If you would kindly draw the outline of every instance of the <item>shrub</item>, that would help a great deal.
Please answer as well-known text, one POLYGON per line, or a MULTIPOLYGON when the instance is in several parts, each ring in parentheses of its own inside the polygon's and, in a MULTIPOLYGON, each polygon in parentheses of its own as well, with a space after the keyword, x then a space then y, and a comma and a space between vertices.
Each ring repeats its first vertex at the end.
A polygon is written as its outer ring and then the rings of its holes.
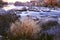
MULTIPOLYGON (((0 35, 4 36, 2 37, 5 38, 6 38, 10 29, 10 26, 12 22, 13 24, 16 20, 20 20, 18 19, 19 17, 17 15, 13 14, 3 14, 1 15, 0 16, 0 35)), ((2 39, 4 40, 6 39, 2 39)))

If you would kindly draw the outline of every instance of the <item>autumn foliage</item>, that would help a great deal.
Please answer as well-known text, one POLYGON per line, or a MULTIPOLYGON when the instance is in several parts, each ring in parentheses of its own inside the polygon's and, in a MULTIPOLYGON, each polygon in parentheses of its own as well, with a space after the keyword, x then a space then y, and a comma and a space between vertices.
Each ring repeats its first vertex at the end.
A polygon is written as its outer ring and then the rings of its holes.
POLYGON ((45 3, 49 6, 56 6, 57 4, 57 0, 45 0, 45 3))

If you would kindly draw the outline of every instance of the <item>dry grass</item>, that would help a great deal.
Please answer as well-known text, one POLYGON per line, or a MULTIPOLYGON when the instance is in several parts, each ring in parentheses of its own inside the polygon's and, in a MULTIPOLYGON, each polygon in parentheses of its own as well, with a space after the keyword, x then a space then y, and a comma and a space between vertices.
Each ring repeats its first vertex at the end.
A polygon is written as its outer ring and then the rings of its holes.
POLYGON ((14 36, 16 39, 17 37, 30 39, 37 38, 37 34, 40 30, 40 28, 38 24, 35 23, 38 23, 33 20, 28 18, 28 17, 24 17, 26 18, 22 20, 22 23, 18 22, 20 21, 15 21, 15 23, 12 23, 11 28, 10 26, 10 31, 13 37, 14 36))
MULTIPOLYGON (((11 37, 13 38, 11 40, 19 40, 19 39, 22 39, 25 40, 25 39, 28 39, 28 40, 54 40, 55 38, 53 38, 55 36, 56 37, 56 35, 52 35, 52 34, 50 35, 48 34, 47 30, 50 30, 51 28, 55 26, 56 27, 59 26, 58 22, 57 21, 47 20, 45 19, 40 20, 40 22, 39 21, 34 21, 32 18, 29 18, 29 17, 24 17, 24 19, 22 20, 22 22, 21 22, 17 20, 14 23, 12 23, 10 28, 10 32, 12 36, 11 37), (44 22, 42 23, 42 22, 44 22), (45 30, 45 29, 47 29, 45 30), (40 32, 40 31, 42 31, 40 32), (39 22, 39 23, 38 22, 39 22), (37 23, 38 23, 38 24, 37 23)), ((58 39, 58 37, 56 39, 58 39)))

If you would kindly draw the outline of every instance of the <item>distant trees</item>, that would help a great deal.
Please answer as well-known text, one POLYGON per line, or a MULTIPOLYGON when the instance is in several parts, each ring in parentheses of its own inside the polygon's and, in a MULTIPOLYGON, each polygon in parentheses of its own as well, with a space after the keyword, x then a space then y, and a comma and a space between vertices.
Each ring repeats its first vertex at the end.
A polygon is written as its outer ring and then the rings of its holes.
POLYGON ((3 2, 3 0, 0 0, 0 8, 4 7, 2 6, 9 4, 7 2, 3 2))
POLYGON ((57 0, 45 0, 46 5, 49 6, 53 7, 57 5, 57 0))
POLYGON ((21 6, 25 4, 18 1, 17 1, 13 4, 16 6, 21 6))
POLYGON ((2 2, 3 4, 2 0, 0 0, 0 7, 2 7, 2 2))
POLYGON ((58 7, 60 7, 60 0, 59 0, 57 4, 58 7))

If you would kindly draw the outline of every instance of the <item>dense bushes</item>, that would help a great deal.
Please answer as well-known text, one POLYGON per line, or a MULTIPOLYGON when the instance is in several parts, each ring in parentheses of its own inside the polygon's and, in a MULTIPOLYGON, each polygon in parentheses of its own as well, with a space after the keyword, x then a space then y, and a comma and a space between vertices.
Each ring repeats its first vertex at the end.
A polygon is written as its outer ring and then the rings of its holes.
MULTIPOLYGON (((0 15, 0 35, 7 37, 8 31, 9 33, 11 23, 16 22, 14 21, 18 20, 19 17, 17 15, 13 14, 6 14, 8 13, 0 15)), ((4 40, 4 39, 3 38, 3 40, 4 40)))
MULTIPOLYGON (((56 33, 56 32, 59 33, 59 32, 57 32, 57 30, 55 29, 57 27, 57 29, 59 28, 60 29, 59 27, 60 27, 59 23, 58 23, 58 21, 52 21, 52 20, 48 20, 46 21, 46 19, 44 20, 35 21, 32 18, 26 17, 22 20, 21 24, 20 22, 17 21, 11 25, 11 32, 13 37, 15 38, 12 38, 11 40, 15 39, 14 40, 17 40, 18 39, 19 40, 19 39, 22 39, 23 40, 27 39, 27 40, 54 40, 55 39, 56 35, 58 35, 58 34, 55 35, 55 34, 53 34, 53 33, 56 33), (51 32, 51 28, 53 32, 52 33, 49 33, 49 30, 51 32), (16 24, 18 25, 16 26, 16 24), (54 30, 56 30, 55 32, 54 30), (37 24, 38 23, 38 24, 37 24), (19 25, 20 24, 20 25, 19 25), (53 30, 54 29, 54 30, 53 30)), ((58 39, 59 38, 59 36, 57 36, 57 38, 56 39, 58 39)), ((58 31, 60 31, 58 30, 58 31)))
POLYGON ((21 40, 19 39, 26 40, 56 40, 54 39, 58 40, 60 35, 60 31, 59 33, 60 27, 60 23, 59 25, 58 21, 53 21, 53 18, 52 20, 48 19, 50 20, 45 19, 41 19, 37 20, 38 19, 33 20, 32 18, 28 16, 29 17, 23 17, 25 18, 21 21, 20 21, 18 16, 15 14, 2 14, 4 15, 0 15, 0 35, 4 36, 3 37, 2 40, 9 40, 7 39, 12 40, 21 40))
POLYGON ((42 28, 39 34, 40 36, 40 38, 38 39, 43 40, 59 40, 60 36, 59 38, 60 34, 59 36, 60 24, 59 25, 58 21, 51 21, 54 19, 50 20, 45 21, 44 19, 44 21, 40 27, 42 27, 42 28))

